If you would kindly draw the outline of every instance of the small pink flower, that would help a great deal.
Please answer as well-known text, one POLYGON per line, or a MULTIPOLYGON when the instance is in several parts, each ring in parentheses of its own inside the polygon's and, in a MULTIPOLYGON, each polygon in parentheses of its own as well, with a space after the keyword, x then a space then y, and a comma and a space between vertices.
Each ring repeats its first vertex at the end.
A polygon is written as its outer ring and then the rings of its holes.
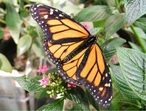
POLYGON ((45 76, 44 74, 41 80, 39 80, 40 84, 40 87, 41 85, 44 89, 48 84, 49 86, 49 80, 50 78, 49 77, 45 77, 45 76))
POLYGON ((90 26, 84 22, 81 24, 88 30, 90 30, 90 26))
POLYGON ((45 73, 48 69, 49 70, 48 66, 46 65, 42 66, 39 66, 39 70, 38 68, 37 72, 45 73))
POLYGON ((71 88, 69 87, 74 87, 75 89, 76 85, 74 84, 69 83, 68 82, 67 87, 71 88))

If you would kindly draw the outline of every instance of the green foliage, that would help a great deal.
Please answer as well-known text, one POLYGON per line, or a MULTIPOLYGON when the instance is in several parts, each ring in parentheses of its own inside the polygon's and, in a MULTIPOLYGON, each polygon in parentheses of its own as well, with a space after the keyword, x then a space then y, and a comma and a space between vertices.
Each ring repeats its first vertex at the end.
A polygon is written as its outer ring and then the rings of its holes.
POLYGON ((136 20, 143 15, 146 14, 146 7, 145 9, 146 5, 146 1, 144 0, 125 0, 125 4, 126 14, 126 19, 128 23, 132 23, 136 21, 134 20, 136 20))
POLYGON ((66 96, 67 98, 75 102, 76 103, 72 110, 81 110, 82 111, 89 110, 89 104, 85 91, 81 88, 79 87, 75 87, 77 88, 71 88, 73 89, 69 90, 66 96))
MULTIPOLYGON (((146 54, 139 51, 133 49, 123 48, 117 48, 117 52, 118 58, 120 65, 121 66, 111 66, 113 73, 112 73, 116 88, 122 95, 116 99, 115 97, 113 101, 112 100, 112 105, 116 107, 117 104, 119 100, 121 106, 127 106, 124 108, 128 110, 131 106, 131 109, 139 109, 143 107, 142 102, 143 100, 144 102, 146 98, 145 81, 146 83, 145 79, 146 73, 145 74, 146 64, 146 54), (120 99, 120 100, 117 99, 121 98, 120 99)), ((118 93, 115 95, 119 95, 119 93, 118 93)), ((145 105, 144 106, 145 108, 145 105)))
POLYGON ((119 47, 126 42, 124 39, 120 38, 112 38, 114 39, 110 39, 105 42, 101 45, 102 50, 104 53, 106 60, 107 61, 109 61, 114 54, 115 54, 117 46, 118 47, 119 47))
POLYGON ((19 36, 20 34, 21 24, 22 22, 19 15, 16 11, 14 7, 14 6, 11 5, 13 4, 6 3, 6 8, 7 8, 6 12, 7 10, 6 17, 6 24, 13 39, 14 39, 15 43, 18 43, 19 36))
POLYGON ((27 76, 20 76, 22 77, 17 77, 15 78, 17 81, 21 86, 21 87, 27 91, 32 92, 38 92, 42 90, 44 89, 39 85, 38 79, 39 81, 41 78, 41 76, 37 76, 33 78, 31 78, 27 76))
POLYGON ((145 73, 146 69, 146 54, 135 50, 123 48, 118 48, 117 51, 118 58, 120 63, 121 69, 123 73, 123 75, 127 83, 132 91, 132 93, 128 93, 128 94, 133 95, 139 97, 139 99, 146 100, 146 95, 145 84, 146 80, 145 82, 146 71, 145 73))
MULTIPOLYGON (((91 3, 94 6, 83 8, 79 2, 73 3, 67 0, 58 0, 54 1, 50 0, 41 1, 37 0, 4 0, 0 2, 6 8, 0 7, 0 23, 7 26, 11 35, 13 39, 17 45, 17 56, 21 56, 22 54, 26 54, 28 59, 27 63, 31 63, 32 64, 27 64, 25 72, 39 65, 34 62, 36 59, 40 61, 45 57, 42 45, 43 34, 38 26, 30 16, 29 7, 32 3, 40 3, 47 4, 64 11, 71 15, 75 15, 74 19, 80 22, 89 22, 92 26, 91 30, 90 30, 92 34, 96 34, 98 38, 98 42, 103 50, 106 60, 109 61, 112 57, 116 53, 118 57, 118 65, 109 65, 112 73, 113 97, 111 105, 107 110, 146 110, 146 72, 146 46, 145 48, 146 40, 146 19, 145 15, 146 11, 145 7, 146 1, 144 0, 92 0, 85 3, 87 7, 91 3), (127 41, 119 37, 116 33, 119 29, 123 29, 129 35, 132 40, 131 41, 127 41), (124 42, 129 44, 131 48, 120 48, 124 42), (62 9, 62 3, 64 7, 62 9), (77 14, 75 13, 80 12, 77 14)), ((84 90, 78 86, 75 88, 67 88, 67 83, 62 80, 57 74, 56 69, 54 69, 47 72, 52 74, 51 84, 45 88, 42 88, 39 84, 38 80, 40 80, 42 76, 35 76, 37 77, 26 75, 15 78, 21 86, 24 89, 30 92, 34 92, 36 98, 40 98, 49 97, 52 93, 52 96, 58 96, 58 94, 62 93, 61 97, 45 105, 38 109, 40 111, 55 111, 62 110, 63 108, 64 99, 68 98, 68 99, 72 100, 75 104, 71 111, 79 110, 83 111, 85 110, 89 110, 89 104, 92 104, 96 110, 103 110, 94 100, 88 91, 84 90)), ((0 70, 8 72, 12 72, 12 67, 7 59, 4 55, 0 54, 0 70)), ((0 38, 4 38, 4 27, 0 26, 0 38)), ((127 35, 124 35, 124 38, 127 38, 127 35)))
POLYGON ((11 64, 10 63, 6 57, 2 54, 0 52, 0 70, 2 70, 6 72, 11 72, 12 70, 11 64))
POLYGON ((42 98, 48 97, 47 91, 49 90, 46 88, 44 88, 38 92, 35 92, 35 98, 39 98, 37 99, 42 98))
POLYGON ((49 103, 45 105, 38 109, 38 111, 58 111, 63 110, 63 108, 64 98, 59 98, 61 99, 57 99, 52 102, 49 103))
POLYGON ((135 20, 134 25, 140 28, 145 32, 146 32, 146 21, 145 17, 143 17, 139 18, 136 22, 135 20))
POLYGON ((4 29, 0 27, 0 38, 1 40, 4 36, 4 29))
POLYGON ((23 36, 19 39, 19 41, 17 47, 17 56, 19 56, 25 52, 30 48, 32 41, 32 39, 30 35, 25 35, 23 36))
POLYGON ((122 13, 117 13, 119 14, 112 15, 106 20, 105 24, 104 28, 105 26, 105 29, 106 35, 104 36, 109 37, 119 30, 124 24, 125 22, 125 15, 122 13))
POLYGON ((120 93, 124 95, 125 97, 126 99, 126 97, 133 100, 136 99, 138 99, 138 97, 137 97, 129 86, 128 84, 127 86, 127 83, 122 72, 120 67, 118 66, 116 66, 112 65, 111 67, 113 72, 113 76, 115 81, 115 85, 116 87, 120 92, 120 93))
POLYGON ((111 14, 112 16, 112 12, 114 8, 106 6, 102 6, 99 5, 95 6, 94 6, 86 8, 77 14, 74 18, 78 21, 80 22, 85 21, 89 22, 94 21, 98 21, 108 18, 111 14))

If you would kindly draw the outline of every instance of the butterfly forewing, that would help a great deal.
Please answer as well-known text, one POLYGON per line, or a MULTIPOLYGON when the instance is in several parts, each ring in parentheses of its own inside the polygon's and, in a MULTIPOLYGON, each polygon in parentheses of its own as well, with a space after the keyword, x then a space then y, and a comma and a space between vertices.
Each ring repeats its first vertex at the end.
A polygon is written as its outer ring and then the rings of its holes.
POLYGON ((79 23, 66 14, 62 12, 57 9, 44 5, 40 4, 35 4, 37 5, 32 5, 30 9, 32 17, 34 18, 42 29, 43 32, 45 36, 43 45, 48 57, 56 66, 61 76, 68 82, 70 82, 76 84, 83 85, 91 94, 94 97, 95 101, 105 107, 109 106, 112 96, 112 88, 110 75, 108 67, 105 61, 104 57, 100 48, 95 42, 95 37, 92 38, 91 34, 79 23))
POLYGON ((35 19, 42 29, 43 33, 44 31, 45 36, 48 40, 50 42, 55 44, 56 43, 60 44, 68 42, 72 42, 81 41, 89 36, 89 32, 85 29, 84 30, 83 26, 76 22, 66 14, 54 8, 47 6, 45 6, 41 4, 37 5, 32 5, 30 10, 33 18, 35 19))

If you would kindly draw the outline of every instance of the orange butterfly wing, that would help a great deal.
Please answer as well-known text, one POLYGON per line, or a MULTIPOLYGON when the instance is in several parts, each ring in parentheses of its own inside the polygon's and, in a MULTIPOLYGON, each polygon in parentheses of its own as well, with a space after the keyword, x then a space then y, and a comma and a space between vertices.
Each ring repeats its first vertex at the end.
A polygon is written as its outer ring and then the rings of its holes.
POLYGON ((65 80, 72 83, 84 85, 98 103, 104 106, 109 106, 112 96, 112 90, 111 80, 108 67, 106 63, 103 55, 101 50, 96 42, 96 37, 91 36, 89 32, 81 25, 66 14, 54 8, 47 6, 39 4, 37 5, 32 5, 30 10, 33 18, 35 19, 42 29, 42 32, 43 30, 45 36, 44 41, 44 48, 50 60, 55 64, 56 64, 58 71, 65 80))

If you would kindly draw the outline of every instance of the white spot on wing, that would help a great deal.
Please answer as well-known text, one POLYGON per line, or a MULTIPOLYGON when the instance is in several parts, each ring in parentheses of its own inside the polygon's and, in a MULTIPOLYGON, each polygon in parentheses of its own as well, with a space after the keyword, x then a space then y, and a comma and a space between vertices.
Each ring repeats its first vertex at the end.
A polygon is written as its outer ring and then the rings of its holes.
POLYGON ((50 15, 54 14, 53 13, 53 11, 50 11, 50 15))
POLYGON ((44 19, 48 19, 48 15, 44 15, 44 19))
POLYGON ((50 9, 50 14, 51 16, 54 12, 54 10, 52 9, 50 9))
POLYGON ((50 10, 50 11, 54 11, 51 7, 50 10))
POLYGON ((106 72, 105 77, 108 77, 108 74, 106 72))
POLYGON ((63 15, 61 14, 58 15, 61 17, 63 17, 63 15))
POLYGON ((107 83, 103 86, 107 87, 110 87, 110 83, 107 83))
POLYGON ((36 12, 32 13, 36 15, 37 13, 36 12))
POLYGON ((112 96, 107 100, 110 101, 111 101, 112 97, 112 96))
POLYGON ((36 7, 33 9, 36 10, 36 7))

